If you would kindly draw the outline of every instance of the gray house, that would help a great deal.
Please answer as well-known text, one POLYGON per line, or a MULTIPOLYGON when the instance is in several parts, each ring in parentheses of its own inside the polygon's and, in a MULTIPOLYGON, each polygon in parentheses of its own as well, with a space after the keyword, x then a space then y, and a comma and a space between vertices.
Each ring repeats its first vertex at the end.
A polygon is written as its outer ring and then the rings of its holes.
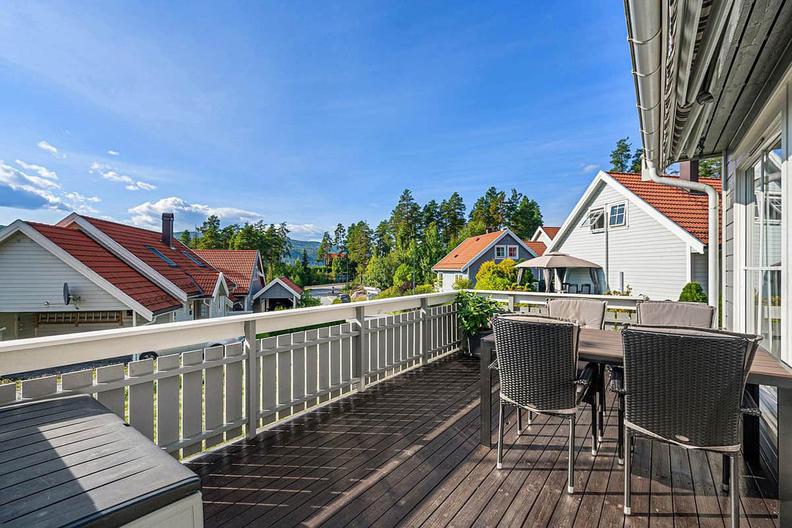
POLYGON ((288 278, 284 277, 276 278, 271 281, 263 288, 256 293, 253 299, 256 311, 269 311, 281 308, 296 308, 304 290, 288 278))
POLYGON ((499 262, 508 258, 517 262, 538 256, 538 253, 509 229, 504 230, 488 233, 468 238, 461 243, 436 264, 432 268, 438 275, 441 291, 452 291, 456 281, 460 279, 470 279, 475 286, 475 277, 483 263, 489 261, 499 262))

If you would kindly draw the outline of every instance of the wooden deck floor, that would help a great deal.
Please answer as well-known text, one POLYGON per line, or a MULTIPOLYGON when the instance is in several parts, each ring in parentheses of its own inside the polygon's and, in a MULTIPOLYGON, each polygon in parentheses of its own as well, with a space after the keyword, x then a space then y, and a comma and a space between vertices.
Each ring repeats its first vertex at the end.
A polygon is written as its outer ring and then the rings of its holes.
MULTIPOLYGON (((635 453, 633 515, 626 519, 622 514, 622 471, 615 458, 615 415, 609 407, 605 444, 596 458, 590 455, 589 412, 579 413, 575 496, 566 495, 567 430, 559 419, 540 417, 526 434, 517 438, 513 416, 509 417, 504 469, 495 470, 495 452, 478 445, 478 361, 454 357, 417 370, 298 419, 251 442, 235 444, 189 464, 202 478, 206 527, 261 526, 548 526, 723 527, 728 519, 728 498, 719 492, 720 458, 639 439, 635 453)), ((742 483, 742 527, 777 527, 775 484, 745 468, 742 483)))

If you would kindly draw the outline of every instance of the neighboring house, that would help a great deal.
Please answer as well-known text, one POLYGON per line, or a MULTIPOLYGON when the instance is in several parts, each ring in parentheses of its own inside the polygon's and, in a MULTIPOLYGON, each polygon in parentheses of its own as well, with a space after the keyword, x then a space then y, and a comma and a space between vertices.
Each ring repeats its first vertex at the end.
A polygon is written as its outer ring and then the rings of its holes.
POLYGON ((437 273, 441 291, 452 291, 454 284, 458 279, 469 279, 475 286, 475 276, 483 263, 489 261, 499 262, 507 258, 511 259, 517 262, 538 256, 537 251, 532 248, 508 229, 493 232, 471 237, 463 241, 435 265, 431 268, 437 273))
MULTIPOLYGON (((639 174, 619 173, 607 173, 601 171, 596 176, 548 247, 548 252, 564 253, 599 264, 604 272, 603 290, 625 290, 628 286, 634 295, 643 295, 660 300, 668 299, 677 300, 684 285, 692 281, 699 282, 706 292, 707 286, 707 234, 708 204, 706 195, 642 180, 639 174)), ((592 284, 589 269, 575 269, 566 271, 563 281, 575 285, 592 284)), ((700 180, 720 190, 720 181, 711 179, 700 180)))
POLYGON ((225 315, 229 288, 223 274, 173 238, 173 214, 163 214, 163 231, 157 232, 75 214, 71 214, 55 226, 18 220, 0 231, 0 268, 4 277, 0 284, 0 328, 5 328, 3 339, 32 337, 225 315))
POLYGON ((296 308, 303 293, 303 289, 286 277, 282 276, 271 281, 254 295, 254 306, 257 306, 256 311, 269 311, 281 308, 296 308))
POLYGON ((229 298, 233 304, 232 311, 254 311, 254 297, 264 286, 266 281, 259 250, 194 250, 201 258, 223 273, 226 278, 231 280, 235 285, 231 287, 229 298))
POLYGON ((556 226, 539 226, 530 240, 536 242, 542 242, 545 246, 549 246, 550 244, 556 236, 560 229, 560 227, 556 226))

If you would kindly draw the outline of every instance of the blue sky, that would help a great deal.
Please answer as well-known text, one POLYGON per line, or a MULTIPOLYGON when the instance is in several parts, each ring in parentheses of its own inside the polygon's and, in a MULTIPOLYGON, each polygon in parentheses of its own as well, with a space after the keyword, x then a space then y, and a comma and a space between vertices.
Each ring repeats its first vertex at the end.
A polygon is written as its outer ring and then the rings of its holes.
POLYGON ((387 215, 406 186, 421 203, 460 191, 468 207, 489 186, 516 188, 540 202, 547 224, 560 224, 599 168, 607 168, 609 152, 618 138, 629 135, 637 145, 637 121, 622 5, 618 2, 520 2, 238 2, 4 2, 0 22, 0 225, 20 218, 52 223, 73 210, 145 226, 157 223, 160 212, 174 209, 178 228, 190 227, 211 212, 228 222, 255 220, 289 223, 296 239, 314 239, 335 225, 365 219, 374 225, 387 215))

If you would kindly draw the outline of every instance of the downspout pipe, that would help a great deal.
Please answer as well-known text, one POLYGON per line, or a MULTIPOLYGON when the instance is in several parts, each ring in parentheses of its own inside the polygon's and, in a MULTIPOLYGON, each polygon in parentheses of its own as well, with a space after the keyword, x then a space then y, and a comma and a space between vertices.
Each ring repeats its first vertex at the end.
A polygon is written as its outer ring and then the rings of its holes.
POLYGON ((685 189, 690 191, 705 192, 708 198, 708 242, 707 246, 708 266, 708 303, 716 309, 716 322, 720 295, 719 264, 719 230, 718 226, 719 218, 719 198, 718 191, 712 187, 703 183, 690 181, 679 178, 660 176, 651 161, 644 159, 642 171, 642 179, 669 186, 685 189))

